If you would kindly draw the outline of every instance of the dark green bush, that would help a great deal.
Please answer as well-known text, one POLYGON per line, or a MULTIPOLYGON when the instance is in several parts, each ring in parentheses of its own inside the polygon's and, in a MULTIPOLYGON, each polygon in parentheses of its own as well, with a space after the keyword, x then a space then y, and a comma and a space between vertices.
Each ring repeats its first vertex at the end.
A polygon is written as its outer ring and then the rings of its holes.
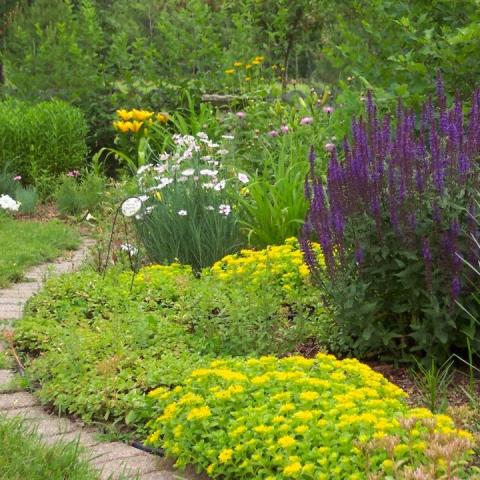
POLYGON ((36 177, 40 175, 58 175, 74 168, 79 168, 83 165, 87 152, 86 142, 87 126, 82 113, 76 108, 62 101, 55 100, 43 102, 36 104, 30 104, 11 99, 0 102, 0 169, 7 165, 11 171, 21 175, 24 180, 35 183, 36 177))

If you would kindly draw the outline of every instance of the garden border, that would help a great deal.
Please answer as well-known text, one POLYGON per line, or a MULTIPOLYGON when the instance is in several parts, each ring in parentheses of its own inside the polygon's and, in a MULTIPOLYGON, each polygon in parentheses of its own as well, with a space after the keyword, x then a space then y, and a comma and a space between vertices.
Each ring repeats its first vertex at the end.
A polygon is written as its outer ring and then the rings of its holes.
MULTIPOLYGON (((86 458, 95 469, 99 471, 101 480, 114 480, 123 475, 127 478, 142 480, 190 480, 203 478, 192 473, 187 476, 180 476, 173 470, 172 461, 148 453, 138 448, 118 442, 102 442, 96 439, 96 430, 85 426, 78 422, 49 413, 41 406, 37 398, 29 392, 16 390, 12 382, 15 378, 12 370, 2 369, 0 373, 0 416, 23 418, 28 429, 39 435, 46 445, 64 441, 76 441, 86 449, 86 458)), ((24 307, 29 298, 40 290, 44 282, 49 276, 72 272, 78 269, 88 256, 90 248, 95 244, 94 240, 84 236, 78 250, 70 252, 59 259, 33 267, 25 275, 26 281, 12 285, 8 288, 0 290, 0 325, 13 326, 16 320, 22 317, 24 307)), ((0 342, 0 352, 5 351, 7 347, 0 342)))

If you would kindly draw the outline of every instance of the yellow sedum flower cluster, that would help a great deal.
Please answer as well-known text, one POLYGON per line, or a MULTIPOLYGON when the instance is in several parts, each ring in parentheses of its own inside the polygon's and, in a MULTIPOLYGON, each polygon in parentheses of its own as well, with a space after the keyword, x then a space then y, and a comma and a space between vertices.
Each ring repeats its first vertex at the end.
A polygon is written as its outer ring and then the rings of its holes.
POLYGON ((134 109, 130 110, 122 109, 115 111, 120 120, 114 122, 113 125, 116 130, 123 133, 138 133, 145 123, 151 124, 155 121, 162 123, 166 123, 170 118, 168 114, 164 112, 155 113, 151 111, 134 109))
MULTIPOLYGON (((178 467, 196 463, 213 478, 273 480, 287 479, 366 480, 370 472, 376 474, 375 478, 387 478, 399 464, 403 468, 416 468, 425 463, 431 442, 459 441, 462 461, 469 458, 468 443, 473 439, 468 432, 456 429, 451 418, 445 415, 435 415, 425 409, 408 407, 405 401, 406 393, 367 366, 354 359, 338 360, 331 355, 319 354, 311 360, 297 355, 280 359, 272 356, 246 359, 221 359, 211 362, 209 367, 193 371, 183 386, 171 391, 162 387, 149 393, 163 413, 151 423, 152 431, 147 443, 165 448, 167 453, 176 457, 178 467)), ((443 474, 451 465, 441 455, 435 460, 438 473, 443 474)))
MULTIPOLYGON (((303 254, 299 247, 297 239, 292 237, 286 240, 284 245, 270 246, 265 249, 258 251, 246 249, 235 255, 229 255, 214 264, 210 270, 213 275, 224 281, 247 281, 252 284, 260 286, 266 283, 279 285, 286 291, 295 289, 309 283, 309 270, 303 259, 303 254)), ((320 249, 318 245, 314 245, 314 248, 320 256, 320 249)))

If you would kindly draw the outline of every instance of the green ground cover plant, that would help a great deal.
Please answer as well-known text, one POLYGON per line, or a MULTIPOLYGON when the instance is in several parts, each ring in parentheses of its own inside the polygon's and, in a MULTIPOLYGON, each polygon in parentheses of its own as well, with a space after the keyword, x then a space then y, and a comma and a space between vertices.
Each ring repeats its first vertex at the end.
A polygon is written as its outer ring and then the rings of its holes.
POLYGON ((67 478, 71 480, 98 480, 99 476, 85 460, 79 458, 83 451, 76 442, 64 444, 59 443, 52 446, 45 446, 35 434, 28 431, 19 420, 0 417, 0 480, 44 480, 48 478, 52 480, 63 480, 67 478))
POLYGON ((57 221, 46 222, 15 220, 0 213, 0 239, 2 243, 2 255, 0 261, 0 287, 6 287, 12 282, 22 280, 24 272, 27 268, 46 261, 52 260, 66 250, 76 249, 81 241, 76 229, 57 221))
POLYGON ((331 355, 319 354, 310 360, 300 356, 292 356, 281 359, 271 356, 247 359, 215 360, 208 367, 194 370, 182 386, 172 390, 159 388, 149 393, 153 411, 158 410, 159 417, 150 423, 152 430, 148 443, 166 448, 167 453, 176 458, 179 467, 191 464, 198 465, 213 478, 238 479, 286 479, 290 478, 336 480, 436 478, 473 478, 465 463, 473 452, 474 438, 470 433, 456 428, 451 418, 444 415, 433 415, 428 409, 407 407, 404 391, 355 359, 338 360, 331 355))
POLYGON ((139 272, 133 281, 130 273, 107 272, 105 276, 90 270, 50 280, 44 290, 30 301, 24 318, 16 324, 16 346, 27 358, 29 379, 40 384, 39 397, 63 412, 73 413, 88 421, 120 423, 142 432, 149 415, 142 409, 146 392, 161 385, 173 387, 181 383, 192 369, 219 355, 258 355, 270 353, 285 354, 307 339, 325 337, 330 324, 314 297, 297 243, 291 244, 250 255, 227 257, 213 269, 205 269, 200 278, 194 276, 191 268, 178 265, 146 267, 139 272), (275 279, 280 272, 282 276, 280 282, 268 281, 275 279))

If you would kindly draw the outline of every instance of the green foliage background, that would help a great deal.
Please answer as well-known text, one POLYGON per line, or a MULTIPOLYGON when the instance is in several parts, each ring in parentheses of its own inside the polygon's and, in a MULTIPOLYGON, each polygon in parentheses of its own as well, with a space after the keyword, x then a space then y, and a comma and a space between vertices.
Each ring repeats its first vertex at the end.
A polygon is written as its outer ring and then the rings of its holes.
POLYGON ((226 0, 115 0, 20 0, 3 3, 0 13, 4 26, 0 31, 3 94, 13 93, 19 97, 30 99, 60 97, 84 109, 91 126, 91 147, 99 148, 111 140, 111 111, 120 107, 179 108, 184 102, 183 91, 187 88, 194 95, 224 89, 224 72, 235 60, 246 61, 259 54, 265 55, 268 63, 286 67, 279 79, 284 83, 292 77, 333 84, 345 89, 347 77, 355 77, 348 87, 361 91, 368 87, 375 87, 379 99, 391 100, 399 95, 416 104, 430 92, 436 69, 442 70, 451 94, 458 88, 463 94, 470 92, 478 77, 480 66, 480 9, 477 0, 394 1, 368 0, 347 0, 340 2, 329 0, 245 0, 233 2, 226 0))

